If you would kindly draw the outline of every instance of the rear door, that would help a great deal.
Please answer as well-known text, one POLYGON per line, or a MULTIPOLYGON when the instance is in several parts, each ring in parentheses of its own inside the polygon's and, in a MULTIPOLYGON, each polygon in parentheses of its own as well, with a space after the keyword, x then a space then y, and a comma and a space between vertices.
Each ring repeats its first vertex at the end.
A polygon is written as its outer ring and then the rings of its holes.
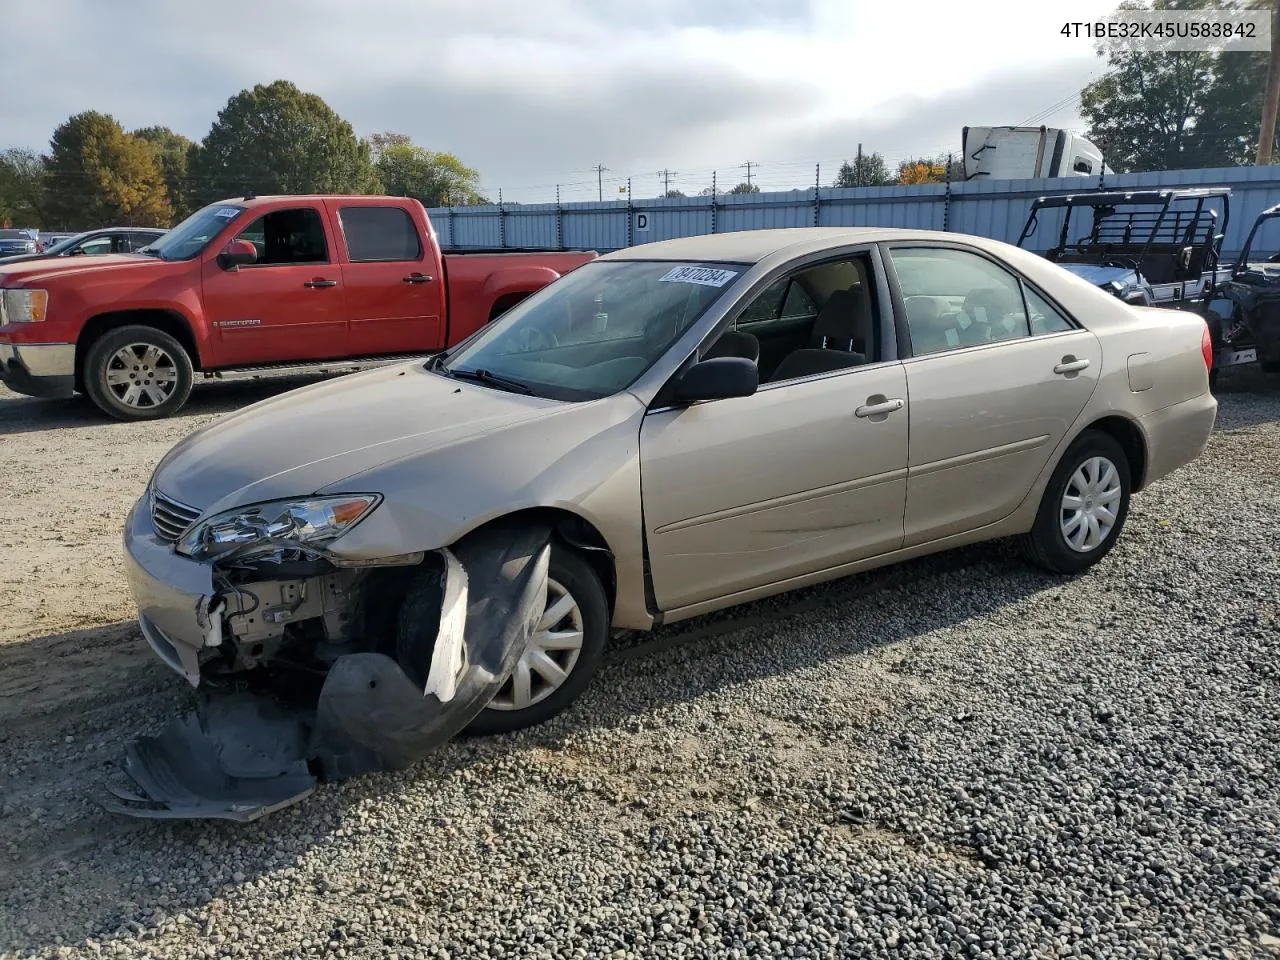
POLYGON ((428 238, 423 236, 408 211, 401 206, 371 199, 367 201, 325 201, 342 237, 342 270, 346 307, 350 322, 350 343, 353 354, 368 355, 423 352, 440 347, 444 337, 444 282, 435 274, 428 238))
POLYGON ((895 287, 895 310, 908 335, 912 355, 904 362, 909 398, 909 450, 904 547, 981 527, 1010 515, 1024 499, 1033 483, 1094 392, 1101 365, 1101 344, 1040 292, 987 254, 956 244, 887 243, 885 261, 895 287))
POLYGON ((326 212, 321 204, 300 204, 264 213, 250 221, 235 237, 252 242, 258 252, 258 262, 224 271, 216 262, 216 250, 211 251, 203 265, 204 314, 219 338, 219 366, 231 366, 344 357, 348 355, 348 333, 341 274, 326 225, 326 212))

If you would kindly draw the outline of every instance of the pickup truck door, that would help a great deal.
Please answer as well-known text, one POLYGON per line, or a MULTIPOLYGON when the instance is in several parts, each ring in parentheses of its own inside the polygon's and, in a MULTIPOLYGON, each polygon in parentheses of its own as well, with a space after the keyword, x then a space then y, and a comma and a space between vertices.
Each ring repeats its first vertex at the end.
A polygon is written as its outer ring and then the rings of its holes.
POLYGON ((205 317, 218 340, 217 365, 222 367, 337 358, 348 356, 348 332, 340 269, 331 227, 322 204, 303 204, 270 210, 252 219, 235 237, 252 242, 258 251, 258 262, 229 270, 219 267, 216 249, 209 252, 203 266, 203 301, 205 317))
POLYGON ((353 355, 378 355, 432 351, 444 347, 445 290, 438 252, 430 235, 424 232, 401 201, 372 198, 357 200, 325 201, 331 217, 341 233, 341 265, 346 306, 350 320, 350 346, 353 355))

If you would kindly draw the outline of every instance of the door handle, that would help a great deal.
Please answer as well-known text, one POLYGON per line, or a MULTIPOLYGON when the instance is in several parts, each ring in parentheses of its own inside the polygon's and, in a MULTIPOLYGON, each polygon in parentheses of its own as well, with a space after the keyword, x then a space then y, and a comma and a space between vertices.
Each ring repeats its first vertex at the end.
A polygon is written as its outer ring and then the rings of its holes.
POLYGON ((886 415, 901 409, 905 404, 904 399, 896 398, 865 404, 855 409, 855 416, 861 418, 868 418, 886 415))
POLYGON ((338 281, 320 278, 317 278, 304 282, 303 286, 310 288, 323 288, 332 287, 337 285, 338 281))
POLYGON ((1053 371, 1056 374, 1063 375, 1076 373, 1085 369, 1091 364, 1088 358, 1076 358, 1069 355, 1063 358, 1061 362, 1054 366, 1053 371))
POLYGON ((413 284, 429 283, 433 280, 432 276, 415 272, 402 278, 402 282, 413 284))

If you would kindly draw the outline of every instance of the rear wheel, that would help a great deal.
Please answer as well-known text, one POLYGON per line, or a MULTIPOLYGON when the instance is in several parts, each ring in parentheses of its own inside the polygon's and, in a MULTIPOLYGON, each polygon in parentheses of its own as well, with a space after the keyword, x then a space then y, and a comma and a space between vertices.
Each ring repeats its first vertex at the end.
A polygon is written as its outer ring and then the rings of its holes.
POLYGON ((193 383, 192 362, 185 349, 174 337, 154 327, 131 325, 108 331, 92 344, 84 360, 83 379, 85 392, 102 411, 119 420, 149 420, 170 416, 184 405, 190 394, 193 383))
POLYGON ((1131 491, 1130 465, 1123 449, 1111 436, 1096 430, 1087 430, 1073 443, 1061 459, 1045 490, 1033 528, 1023 539, 1024 551, 1034 563, 1052 572, 1068 574, 1081 572, 1098 562, 1113 548, 1127 517, 1131 491))

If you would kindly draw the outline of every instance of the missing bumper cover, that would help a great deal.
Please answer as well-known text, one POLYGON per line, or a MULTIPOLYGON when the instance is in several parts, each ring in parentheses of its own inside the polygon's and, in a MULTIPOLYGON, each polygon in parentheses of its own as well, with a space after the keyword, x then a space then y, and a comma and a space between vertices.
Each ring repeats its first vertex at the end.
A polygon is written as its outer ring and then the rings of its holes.
POLYGON ((545 605, 550 547, 550 529, 484 530, 443 555, 438 622, 423 626, 432 636, 426 662, 403 664, 380 652, 357 652, 338 657, 325 677, 318 699, 301 707, 287 702, 275 692, 204 693, 195 713, 172 723, 162 734, 130 741, 122 768, 131 783, 109 785, 101 804, 115 813, 144 818, 253 820, 305 799, 321 780, 337 780, 377 770, 401 769, 417 762, 469 725, 501 687, 524 652, 545 605))

